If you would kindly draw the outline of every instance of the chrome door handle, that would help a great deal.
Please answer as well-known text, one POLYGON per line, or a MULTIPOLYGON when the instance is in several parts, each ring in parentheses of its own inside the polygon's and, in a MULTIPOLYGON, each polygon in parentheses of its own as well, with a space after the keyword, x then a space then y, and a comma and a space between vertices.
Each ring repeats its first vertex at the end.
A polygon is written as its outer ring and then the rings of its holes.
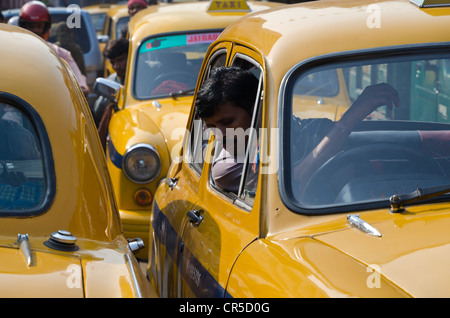
POLYGON ((203 220, 203 215, 201 215, 200 211, 193 209, 195 210, 190 210, 187 212, 187 216, 191 224, 195 227, 199 226, 199 225, 203 220))
POLYGON ((171 189, 172 190, 174 189, 177 184, 178 180, 178 178, 166 178, 166 183, 171 189))

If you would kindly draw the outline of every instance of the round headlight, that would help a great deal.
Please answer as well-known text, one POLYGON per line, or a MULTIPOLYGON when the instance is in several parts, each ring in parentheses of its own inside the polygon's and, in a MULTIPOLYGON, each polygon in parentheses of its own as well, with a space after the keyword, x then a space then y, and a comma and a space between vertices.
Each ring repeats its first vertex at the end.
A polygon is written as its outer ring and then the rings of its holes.
POLYGON ((151 146, 147 144, 136 144, 128 149, 124 155, 123 164, 123 170, 126 177, 132 181, 138 183, 147 183, 153 180, 159 175, 161 167, 161 163, 159 155, 157 151, 151 146))

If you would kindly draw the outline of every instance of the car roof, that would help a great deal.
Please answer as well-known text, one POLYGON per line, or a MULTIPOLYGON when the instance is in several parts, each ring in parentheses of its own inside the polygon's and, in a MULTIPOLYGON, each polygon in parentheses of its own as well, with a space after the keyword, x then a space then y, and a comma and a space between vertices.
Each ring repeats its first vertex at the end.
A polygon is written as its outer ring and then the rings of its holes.
POLYGON ((121 17, 129 15, 128 14, 128 10, 127 5, 116 5, 108 9, 107 11, 107 15, 114 19, 117 19, 121 17))
POLYGON ((83 9, 84 9, 91 13, 102 13, 106 12, 112 8, 116 7, 117 5, 118 4, 105 3, 101 3, 103 4, 92 5, 83 7, 83 9))
MULTIPOLYGON (((162 3, 150 6, 146 9, 139 11, 130 21, 129 30, 132 35, 136 34, 136 30, 139 29, 138 33, 143 32, 143 33, 152 34, 190 30, 194 30, 223 28, 232 22, 249 13, 245 11, 209 12, 207 10, 210 4, 210 1, 197 1, 199 2, 176 3, 162 3)), ((263 10, 282 5, 282 3, 272 2, 263 2, 249 1, 248 4, 252 12, 263 10)))
MULTIPOLYGON (((48 7, 50 14, 65 14, 69 15, 76 11, 72 10, 71 10, 65 7, 48 7)), ((18 16, 20 13, 20 8, 15 8, 17 9, 9 9, 2 11, 3 15, 8 18, 14 16, 18 16)), ((82 8, 78 8, 77 11, 79 11, 83 14, 89 13, 88 12, 88 11, 82 8)))
POLYGON ((450 7, 422 9, 407 0, 375 0, 370 2, 359 0, 323 0, 285 6, 251 14, 228 26, 219 38, 223 40, 235 40, 261 51, 267 58, 268 63, 276 63, 280 72, 287 72, 283 65, 289 67, 303 60, 314 57, 339 52, 358 50, 380 47, 410 45, 417 43, 449 42, 448 33, 441 30, 448 30, 450 26, 450 7))

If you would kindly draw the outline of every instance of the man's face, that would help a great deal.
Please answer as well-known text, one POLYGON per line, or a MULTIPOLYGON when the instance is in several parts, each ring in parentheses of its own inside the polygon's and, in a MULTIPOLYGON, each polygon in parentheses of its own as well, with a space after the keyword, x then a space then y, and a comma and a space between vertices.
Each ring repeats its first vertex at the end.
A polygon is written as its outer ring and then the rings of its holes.
POLYGON ((131 18, 133 16, 138 12, 143 9, 145 9, 145 6, 144 6, 140 4, 133 4, 128 7, 128 12, 131 18))
POLYGON ((119 78, 123 79, 125 77, 127 61, 127 53, 126 53, 117 57, 110 59, 111 64, 113 68, 117 74, 119 78))
POLYGON ((46 24, 45 22, 24 22, 23 27, 41 37, 43 37, 46 24))
MULTIPOLYGON (((234 154, 241 153, 243 149, 235 149, 239 145, 238 138, 241 137, 239 132, 244 132, 251 127, 251 116, 247 111, 240 107, 236 106, 231 102, 227 102, 219 106, 218 106, 213 116, 207 118, 203 118, 205 124, 207 128, 213 128, 218 129, 222 133, 224 148, 231 152, 233 149, 227 149, 227 139, 229 144, 233 143, 234 147, 234 154), (227 138, 227 132, 229 133, 227 138), (243 130, 238 130, 240 128, 243 130)), ((246 144, 248 136, 242 135, 245 136, 245 144, 246 144)))

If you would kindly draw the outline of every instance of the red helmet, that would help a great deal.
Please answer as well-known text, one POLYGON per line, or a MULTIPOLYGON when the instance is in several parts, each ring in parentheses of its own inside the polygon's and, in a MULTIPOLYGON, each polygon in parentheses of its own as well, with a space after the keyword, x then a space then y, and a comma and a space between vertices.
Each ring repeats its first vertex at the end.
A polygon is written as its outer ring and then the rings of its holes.
POLYGON ((51 17, 49 12, 45 4, 40 1, 31 1, 22 6, 20 11, 19 20, 19 26, 27 28, 27 24, 35 22, 45 22, 45 27, 43 33, 39 35, 43 37, 47 40, 51 24, 51 17))

